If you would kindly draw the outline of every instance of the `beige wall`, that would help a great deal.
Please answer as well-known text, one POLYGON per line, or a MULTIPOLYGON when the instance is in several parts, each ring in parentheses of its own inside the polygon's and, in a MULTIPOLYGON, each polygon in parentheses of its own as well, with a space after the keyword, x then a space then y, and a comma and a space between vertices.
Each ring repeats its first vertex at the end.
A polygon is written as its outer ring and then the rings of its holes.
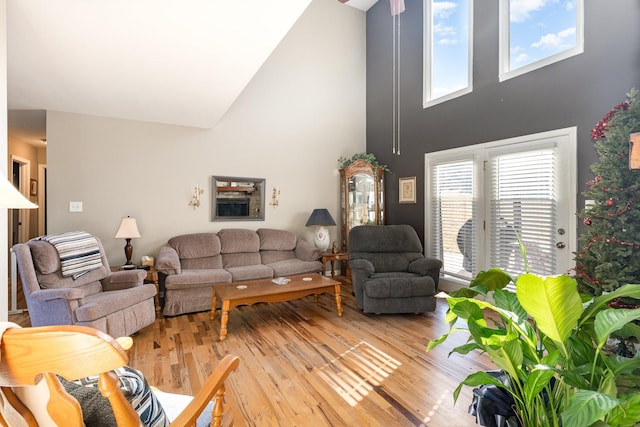
MULTIPOLYGON (((112 265, 122 265, 124 241, 113 239, 122 216, 131 215, 137 219, 142 238, 134 240, 134 263, 143 255, 156 255, 159 248, 170 237, 184 233, 214 231, 227 227, 256 229, 261 227, 290 229, 309 240, 312 234, 303 225, 315 207, 327 207, 338 222, 339 196, 337 158, 365 151, 365 13, 332 0, 315 0, 252 80, 220 123, 213 129, 200 129, 89 116, 51 111, 47 112, 48 167, 48 233, 84 230, 101 237, 112 265), (280 189, 280 203, 276 209, 266 205, 266 221, 210 222, 210 175, 266 178, 267 203, 274 186, 280 189), (187 205, 196 184, 206 188, 201 207, 195 210, 187 205), (69 201, 82 201, 83 213, 69 213, 69 201)), ((337 227, 331 227, 332 239, 337 239, 337 227)))

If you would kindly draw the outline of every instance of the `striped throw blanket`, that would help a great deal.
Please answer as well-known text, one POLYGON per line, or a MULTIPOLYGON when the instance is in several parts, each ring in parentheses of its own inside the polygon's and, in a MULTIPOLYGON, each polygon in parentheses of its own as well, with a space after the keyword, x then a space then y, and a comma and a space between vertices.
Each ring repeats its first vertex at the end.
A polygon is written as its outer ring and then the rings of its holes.
POLYGON ((62 274, 65 278, 71 276, 76 279, 92 270, 101 267, 102 263, 100 251, 98 243, 95 237, 85 232, 70 232, 54 235, 43 236, 39 239, 49 242, 55 247, 60 257, 62 274))

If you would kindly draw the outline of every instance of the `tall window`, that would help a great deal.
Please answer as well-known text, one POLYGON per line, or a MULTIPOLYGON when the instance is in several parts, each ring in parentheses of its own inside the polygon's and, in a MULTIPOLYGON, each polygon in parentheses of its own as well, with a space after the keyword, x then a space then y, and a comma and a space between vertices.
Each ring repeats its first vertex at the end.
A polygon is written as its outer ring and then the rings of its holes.
POLYGON ((473 0, 450 0, 446 1, 424 0, 424 79, 423 88, 424 92, 423 107, 427 107, 462 95, 472 91, 472 18, 473 0))
POLYGON ((567 58, 583 52, 583 0, 539 0, 533 1, 511 0, 500 0, 500 80, 502 81, 567 58))
POLYGON ((427 218, 425 240, 428 254, 444 261, 443 274, 455 280, 470 280, 477 272, 493 267, 500 267, 516 276, 527 271, 543 275, 563 274, 571 267, 575 243, 575 193, 576 183, 566 177, 576 176, 570 172, 575 170, 575 128, 571 128, 534 135, 435 153, 426 154, 427 181, 426 208, 427 218), (521 244, 525 248, 526 258, 522 257, 521 244))

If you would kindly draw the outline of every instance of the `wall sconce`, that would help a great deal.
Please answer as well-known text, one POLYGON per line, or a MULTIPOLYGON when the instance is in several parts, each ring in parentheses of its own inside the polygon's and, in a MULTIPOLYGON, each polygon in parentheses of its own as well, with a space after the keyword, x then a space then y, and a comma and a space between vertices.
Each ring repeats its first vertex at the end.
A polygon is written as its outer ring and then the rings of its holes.
POLYGON ((187 204, 192 207, 193 207, 194 210, 198 207, 200 206, 200 195, 204 193, 204 189, 202 188, 198 185, 197 184, 192 195, 192 200, 187 204))
POLYGON ((271 201, 269 203, 270 206, 274 207, 274 208, 278 206, 279 202, 280 189, 278 187, 274 187, 272 193, 271 201))

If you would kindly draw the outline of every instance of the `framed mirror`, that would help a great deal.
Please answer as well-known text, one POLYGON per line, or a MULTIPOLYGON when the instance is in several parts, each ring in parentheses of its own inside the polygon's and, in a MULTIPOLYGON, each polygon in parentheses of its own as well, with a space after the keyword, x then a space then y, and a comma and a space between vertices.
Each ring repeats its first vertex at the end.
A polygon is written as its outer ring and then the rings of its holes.
POLYGON ((265 190, 265 179, 257 178, 227 177, 217 176, 212 176, 212 204, 211 221, 219 221, 242 220, 246 221, 255 220, 264 220, 265 190))

